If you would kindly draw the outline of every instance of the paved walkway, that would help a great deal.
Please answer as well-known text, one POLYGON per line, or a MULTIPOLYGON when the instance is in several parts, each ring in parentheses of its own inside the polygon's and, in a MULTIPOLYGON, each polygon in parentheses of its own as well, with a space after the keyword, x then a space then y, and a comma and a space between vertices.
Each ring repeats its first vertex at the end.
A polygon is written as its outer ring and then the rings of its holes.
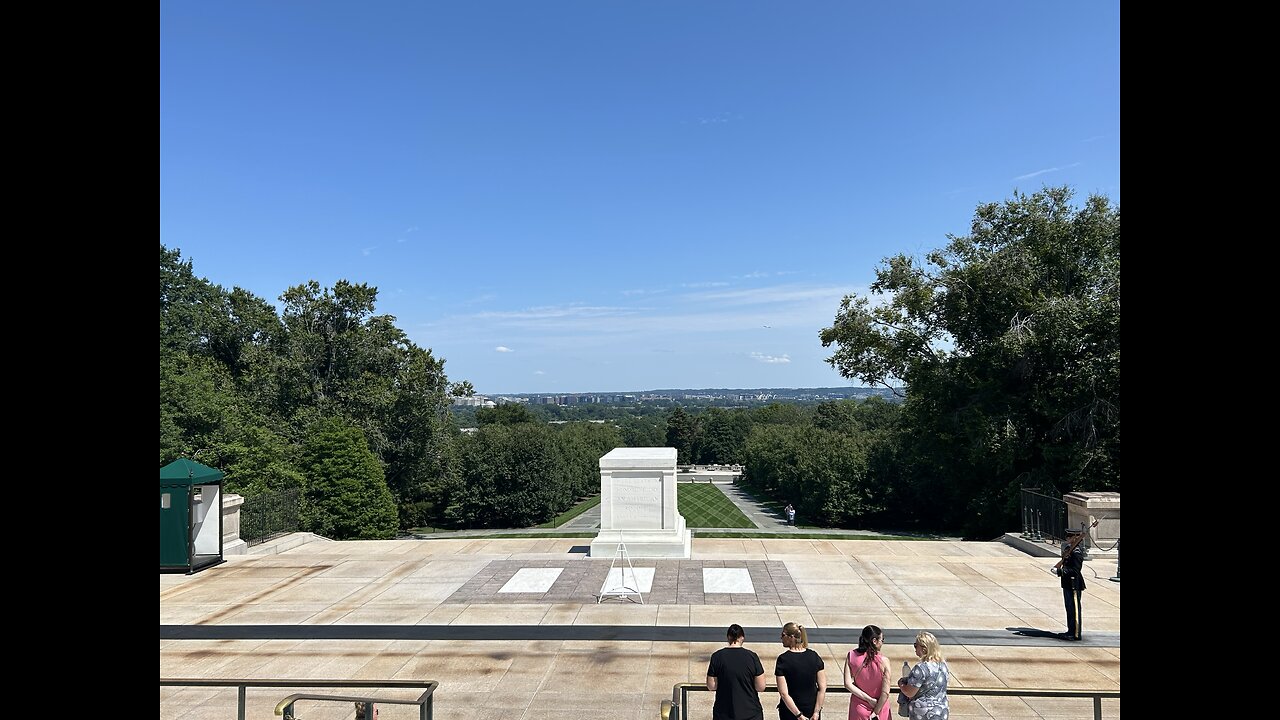
MULTIPOLYGON (((651 720, 676 683, 703 681, 710 654, 723 645, 723 628, 734 622, 748 628, 748 646, 772 669, 782 622, 804 623, 837 685, 839 664, 865 623, 886 628, 885 654, 895 667, 913 655, 909 644, 917 629, 930 629, 941 637, 955 687, 1120 689, 1119 590, 1113 560, 1086 562, 1085 642, 1072 644, 1050 636, 1064 624, 1059 580, 1048 572, 1055 560, 1030 556, 997 542, 779 539, 694 539, 692 559, 704 568, 782 564, 799 597, 762 605, 758 596, 743 605, 697 602, 672 604, 647 594, 645 604, 577 598, 494 603, 481 592, 472 602, 458 592, 500 567, 608 566, 607 560, 582 558, 582 540, 561 538, 400 540, 351 542, 314 541, 275 555, 239 556, 194 575, 160 575, 160 673, 162 677, 437 680, 436 717, 493 717, 523 720, 563 714, 584 720, 651 720)), ((951 702, 952 718, 1090 718, 1089 699, 957 697, 951 702)), ((161 691, 160 720, 221 720, 234 716, 235 689, 163 687, 161 691)), ((268 718, 286 690, 250 690, 248 716, 268 718)), ((309 704, 305 720, 349 720, 352 708, 309 704)), ((847 695, 830 698, 826 713, 834 718, 847 714, 847 695)), ((383 705, 380 720, 409 719, 408 708, 383 705)), ((699 697, 693 717, 709 717, 707 698, 699 697)), ((1119 702, 1105 701, 1105 717, 1119 717, 1119 702)))
POLYGON ((563 524, 559 529, 564 530, 591 530, 599 528, 601 519, 601 506, 598 504, 593 507, 585 511, 580 515, 563 524))
POLYGON ((797 530, 787 524, 785 517, 762 504, 740 489, 737 485, 729 483, 717 483, 716 487, 720 489, 756 526, 757 528, 775 530, 797 530))

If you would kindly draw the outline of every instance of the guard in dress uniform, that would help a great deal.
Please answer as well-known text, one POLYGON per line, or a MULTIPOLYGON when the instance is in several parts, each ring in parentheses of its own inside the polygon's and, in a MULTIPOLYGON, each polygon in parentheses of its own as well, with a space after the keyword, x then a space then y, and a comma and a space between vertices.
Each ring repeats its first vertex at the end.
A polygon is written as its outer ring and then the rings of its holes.
POLYGON ((1083 535, 1081 529, 1067 529, 1067 540, 1063 545, 1063 554, 1060 568, 1055 568, 1055 572, 1060 576, 1060 582, 1063 592, 1068 630, 1061 635, 1064 640, 1078 641, 1082 639, 1082 619, 1081 600, 1082 592, 1086 587, 1082 572, 1084 559, 1083 535))

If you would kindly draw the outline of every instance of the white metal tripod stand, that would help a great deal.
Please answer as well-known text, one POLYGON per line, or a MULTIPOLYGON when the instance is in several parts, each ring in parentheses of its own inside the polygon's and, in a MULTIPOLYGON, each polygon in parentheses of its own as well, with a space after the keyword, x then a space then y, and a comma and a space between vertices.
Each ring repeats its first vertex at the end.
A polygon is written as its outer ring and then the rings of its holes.
POLYGON ((643 595, 639 589, 640 584, 621 534, 619 532, 619 541, 602 589, 597 599, 597 605, 606 597, 616 597, 630 600, 632 595, 639 599, 640 604, 644 604, 643 595), (610 580, 615 567, 619 568, 621 576, 620 583, 616 586, 612 586, 610 580), (625 566, 617 565, 620 559, 624 562, 625 566), (628 579, 628 570, 630 574, 630 583, 628 579))

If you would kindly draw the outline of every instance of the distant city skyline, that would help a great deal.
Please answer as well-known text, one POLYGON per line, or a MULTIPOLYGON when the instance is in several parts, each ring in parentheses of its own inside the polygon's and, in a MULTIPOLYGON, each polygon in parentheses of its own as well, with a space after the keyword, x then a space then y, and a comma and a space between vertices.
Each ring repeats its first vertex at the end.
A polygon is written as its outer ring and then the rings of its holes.
POLYGON ((161 3, 160 241, 192 260, 197 274, 275 301, 287 288, 313 279, 328 287, 341 278, 379 288, 378 313, 394 315, 412 340, 445 359, 450 380, 468 380, 484 394, 618 392, 610 388, 807 388, 846 384, 826 363, 817 332, 831 323, 845 293, 865 293, 880 259, 898 253, 921 255, 968 231, 975 206, 1057 184, 1120 201, 1119 3, 900 5, 663 2, 620 5, 568 0, 562 3, 411 4, 279 3, 161 3))
MULTIPOLYGON (((762 396, 795 399, 865 397, 873 395, 893 395, 893 390, 887 388, 850 385, 828 387, 716 388, 662 388, 635 390, 571 391, 535 392, 511 392, 489 393, 477 390, 473 397, 492 399, 509 398, 554 397, 595 398, 585 402, 618 402, 624 397, 639 400, 699 398, 723 398, 733 396, 762 396)), ((454 403, 464 405, 473 403, 454 403)))

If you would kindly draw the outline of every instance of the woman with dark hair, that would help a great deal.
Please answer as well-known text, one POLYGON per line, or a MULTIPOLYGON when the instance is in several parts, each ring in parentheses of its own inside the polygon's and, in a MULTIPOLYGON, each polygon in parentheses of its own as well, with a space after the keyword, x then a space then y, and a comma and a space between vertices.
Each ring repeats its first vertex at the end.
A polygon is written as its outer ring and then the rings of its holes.
POLYGON ((851 694, 848 720, 889 720, 890 714, 888 703, 890 695, 889 661, 882 655, 883 633, 879 626, 869 625, 862 630, 857 649, 849 651, 843 673, 843 685, 851 694))
POLYGON ((758 695, 766 687, 764 669, 756 653, 744 648, 745 633, 739 624, 731 624, 727 631, 728 646, 717 651, 712 655, 707 672, 707 688, 716 693, 712 720, 764 720, 763 710, 758 695))
POLYGON ((826 679, 824 662, 819 654, 808 648, 807 633, 802 625, 787 622, 782 629, 781 642, 787 650, 777 657, 775 673, 780 700, 778 707, 780 720, 809 720, 819 718, 825 699, 826 679))

